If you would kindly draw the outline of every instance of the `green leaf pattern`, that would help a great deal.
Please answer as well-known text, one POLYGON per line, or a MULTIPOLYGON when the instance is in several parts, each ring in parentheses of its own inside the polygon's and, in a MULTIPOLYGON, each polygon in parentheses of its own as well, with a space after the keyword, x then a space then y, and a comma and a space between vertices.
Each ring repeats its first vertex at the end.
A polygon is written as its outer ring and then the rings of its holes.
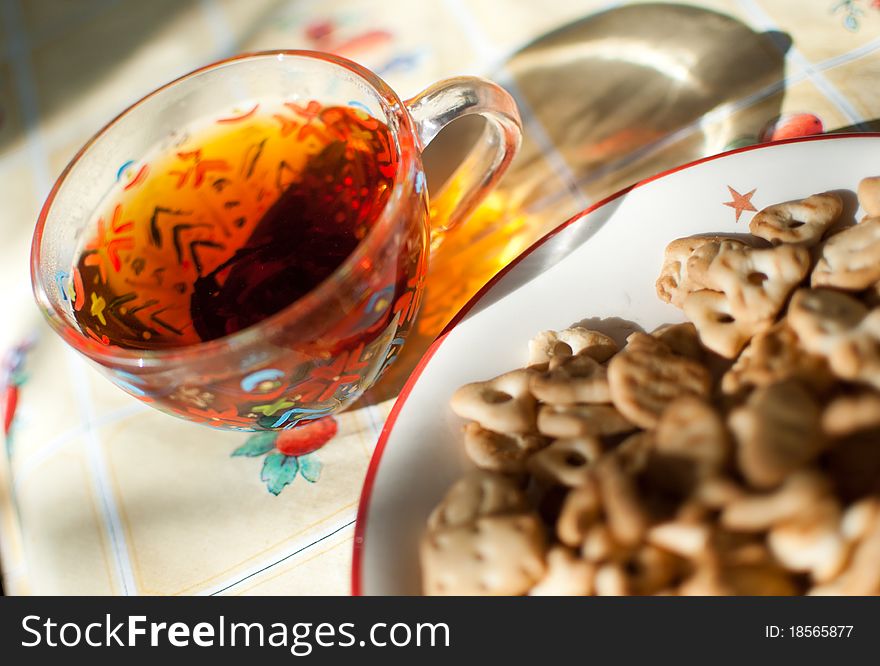
POLYGON ((267 488, 269 492, 276 496, 288 485, 293 481, 299 469, 299 464, 296 456, 288 456, 281 453, 274 453, 269 455, 265 458, 261 473, 261 480, 266 483, 267 488))
POLYGON ((242 456, 253 457, 259 456, 267 453, 275 448, 275 441, 278 435, 273 432, 262 432, 249 437, 245 443, 230 454, 234 457, 242 456))
POLYGON ((298 458, 300 473, 309 482, 313 483, 318 482, 322 468, 322 464, 316 455, 314 453, 301 456, 298 458))

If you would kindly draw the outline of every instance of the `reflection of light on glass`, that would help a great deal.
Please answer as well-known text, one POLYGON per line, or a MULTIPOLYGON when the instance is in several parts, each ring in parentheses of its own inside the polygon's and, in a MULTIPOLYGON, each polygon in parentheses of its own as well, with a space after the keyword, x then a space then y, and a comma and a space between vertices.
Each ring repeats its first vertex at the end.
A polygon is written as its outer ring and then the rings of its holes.
MULTIPOLYGON (((521 181, 508 178, 482 202, 470 216, 459 225, 436 238, 436 247, 430 259, 422 304, 415 326, 397 360, 364 400, 375 403, 397 395, 402 385, 430 344, 462 307, 496 274, 545 233, 554 228, 570 215, 571 211, 560 212, 559 206, 548 204, 536 210, 524 204, 534 189, 532 178, 521 181)), ((432 223, 442 225, 463 185, 463 177, 460 173, 449 180, 442 193, 431 199, 432 223)))
MULTIPOLYGON (((500 188, 488 195, 478 208, 460 225, 442 235, 441 240, 432 254, 426 281, 426 292, 421 314, 417 323, 417 330, 421 335, 434 336, 477 291, 502 268, 537 238, 534 220, 518 212, 511 193, 500 188)), ((451 205, 460 192, 462 177, 453 177, 442 193, 431 202, 432 225, 442 225, 451 205)))
POLYGON ((705 86, 693 77, 692 70, 698 63, 694 53, 681 49, 675 49, 665 45, 662 50, 638 40, 615 37, 609 37, 581 43, 556 46, 531 52, 525 51, 517 57, 516 67, 524 70, 560 67, 590 58, 601 60, 626 62, 652 69, 677 82, 701 89, 705 86))
MULTIPOLYGON (((530 234, 519 234, 518 238, 507 243, 496 257, 496 272, 505 266, 518 256, 529 245, 535 240, 530 234)), ((512 218, 505 226, 506 235, 510 236, 529 222, 524 216, 517 216, 512 218)))

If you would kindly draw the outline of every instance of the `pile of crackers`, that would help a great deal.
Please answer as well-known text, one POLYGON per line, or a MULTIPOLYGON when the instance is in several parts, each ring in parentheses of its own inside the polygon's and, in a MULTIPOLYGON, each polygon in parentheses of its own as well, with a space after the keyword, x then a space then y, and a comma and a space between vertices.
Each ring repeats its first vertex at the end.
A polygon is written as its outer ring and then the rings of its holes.
POLYGON ((487 381, 465 385, 453 394, 450 407, 465 420, 464 448, 475 468, 456 483, 432 513, 420 549, 425 594, 581 595, 880 594, 880 176, 858 184, 862 220, 846 219, 842 198, 834 191, 764 208, 752 218, 749 236, 704 235, 674 240, 667 247, 656 289, 660 298, 682 309, 688 321, 630 335, 622 349, 607 334, 579 327, 541 333, 530 343, 528 365, 487 381))

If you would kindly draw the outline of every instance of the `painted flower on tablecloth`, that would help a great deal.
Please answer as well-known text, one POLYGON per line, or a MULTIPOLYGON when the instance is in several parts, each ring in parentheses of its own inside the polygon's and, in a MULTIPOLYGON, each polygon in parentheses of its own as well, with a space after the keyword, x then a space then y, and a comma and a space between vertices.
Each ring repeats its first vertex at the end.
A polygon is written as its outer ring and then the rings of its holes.
POLYGON ((724 150, 732 150, 743 147, 768 142, 821 134, 825 131, 824 123, 820 117, 810 112, 789 112, 769 119, 757 134, 743 135, 737 137, 724 146, 724 150))
POLYGON ((15 417, 19 398, 19 390, 26 382, 28 377, 25 371, 25 364, 28 352, 35 346, 36 338, 32 337, 8 351, 0 365, 0 416, 2 420, 3 433, 7 450, 7 454, 11 454, 13 422, 15 417))
POLYGON ((860 26, 860 21, 866 14, 865 8, 873 10, 880 11, 880 0, 838 0, 832 5, 831 12, 835 14, 841 13, 843 25, 847 30, 854 32, 859 30, 860 26))
POLYGON ((430 53, 424 45, 410 50, 403 49, 391 28, 375 25, 374 17, 357 10, 316 17, 305 13, 293 2, 289 8, 279 13, 275 20, 276 26, 283 30, 293 29, 299 38, 305 41, 309 48, 336 54, 364 63, 381 76, 386 76, 390 73, 407 72, 417 68, 430 53))
POLYGON ((825 131, 822 120, 817 115, 806 112, 798 112, 796 113, 786 113, 769 120, 762 129, 758 138, 760 143, 821 134, 825 131))
POLYGON ((261 472, 261 480, 265 483, 269 492, 276 496, 298 476, 313 484, 318 481, 323 466, 315 452, 333 438, 339 429, 334 417, 324 417, 298 426, 294 428, 277 432, 260 432, 249 437, 246 442, 232 453, 233 457, 252 457, 265 456, 261 472))

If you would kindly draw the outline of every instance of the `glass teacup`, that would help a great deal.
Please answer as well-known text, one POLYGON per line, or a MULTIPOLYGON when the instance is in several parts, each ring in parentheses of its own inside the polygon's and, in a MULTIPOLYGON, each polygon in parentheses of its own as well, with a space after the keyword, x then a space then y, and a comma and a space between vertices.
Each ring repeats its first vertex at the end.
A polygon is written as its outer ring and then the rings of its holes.
MULTIPOLYGON (((267 430, 287 428, 344 410, 369 388, 397 356, 418 311, 430 250, 447 230, 465 218, 497 183, 518 149, 521 136, 520 122, 513 98, 493 83, 468 76, 439 82, 405 103, 378 77, 355 63, 328 54, 300 51, 279 51, 243 55, 199 69, 153 92, 117 117, 81 149, 59 178, 42 209, 34 235, 31 270, 36 298, 53 329, 71 346, 91 360, 120 388, 163 411, 190 420, 228 429, 267 430), (83 325, 76 313, 97 303, 84 303, 82 277, 74 268, 86 235, 94 233, 95 214, 128 165, 140 165, 130 177, 135 184, 149 169, 149 158, 158 146, 187 156, 198 155, 198 146, 188 145, 187 128, 212 118, 218 123, 241 120, 268 98, 306 114, 311 105, 354 108, 364 123, 377 119, 388 128, 395 172, 388 175, 392 183, 377 218, 344 261, 307 293, 258 322, 216 339, 153 349, 132 348, 83 325), (432 230, 421 153, 447 123, 467 114, 479 114, 487 119, 485 132, 452 179, 457 191, 442 193, 444 210, 452 211, 432 230)), ((102 321, 123 312, 131 323, 134 307, 114 309, 101 300, 97 314, 102 321)), ((115 260, 110 270, 134 259, 109 246, 99 248, 115 260)), ((163 311, 157 298, 137 306, 145 313, 163 311)), ((136 232, 149 221, 134 220, 118 226, 136 232)))

